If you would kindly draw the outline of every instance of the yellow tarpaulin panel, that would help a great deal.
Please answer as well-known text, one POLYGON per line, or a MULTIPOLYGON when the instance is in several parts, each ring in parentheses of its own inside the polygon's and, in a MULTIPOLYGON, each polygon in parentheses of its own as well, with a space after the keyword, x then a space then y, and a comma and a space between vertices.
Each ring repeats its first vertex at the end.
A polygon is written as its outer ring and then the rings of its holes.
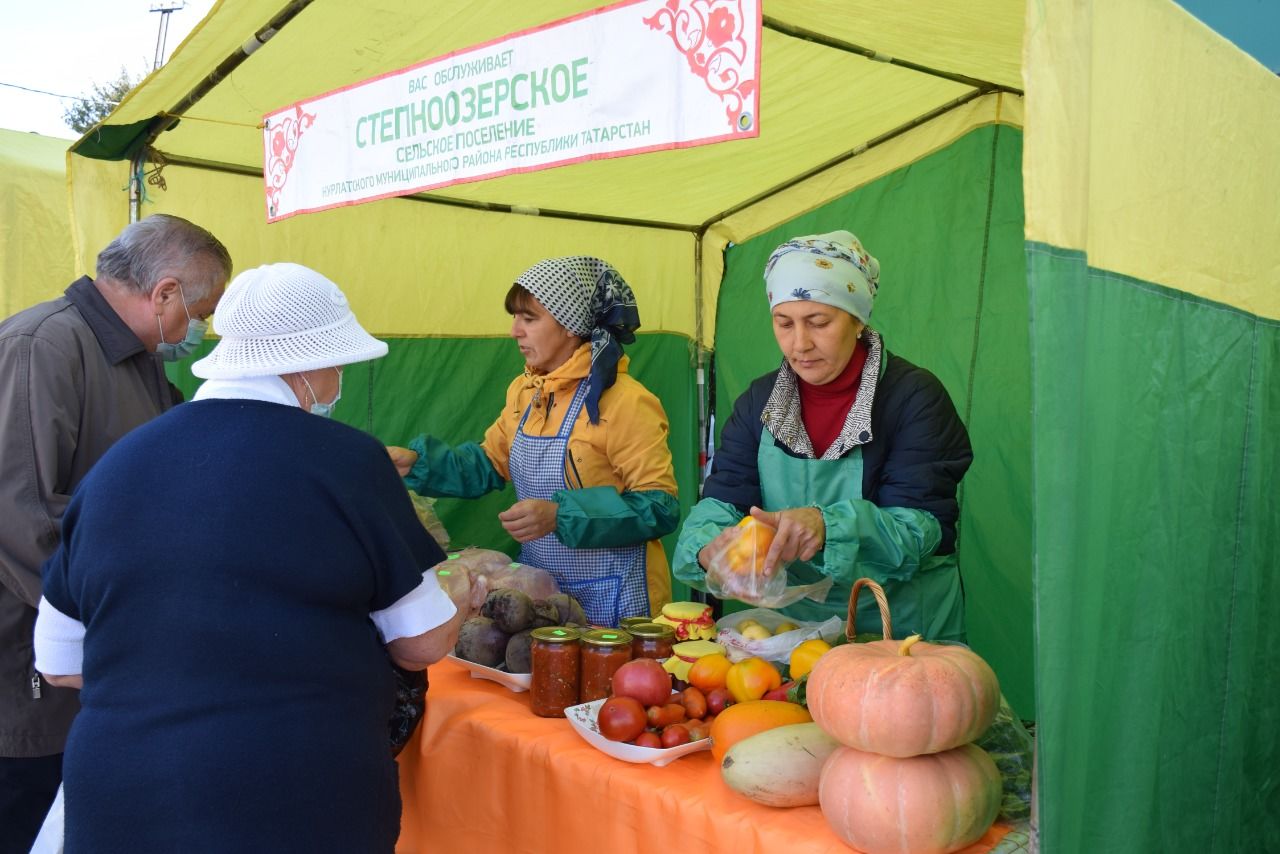
POLYGON ((1280 318, 1280 141, 1280 79, 1173 4, 1133 1, 1086 4, 1058 0, 1028 4, 1027 121, 1024 170, 1027 239, 1085 252, 1091 265, 1168 286, 1270 318, 1280 318))
MULTIPOLYGON (((518 273, 547 256, 602 253, 624 274, 640 301, 643 330, 694 335, 693 237, 691 233, 489 212, 402 199, 330 210, 269 225, 259 214, 262 188, 260 179, 170 165, 162 171, 169 191, 151 188, 141 213, 175 213, 210 228, 230 250, 237 271, 272 262, 301 259, 342 285, 363 325, 378 336, 502 336, 509 332, 511 321, 502 300, 518 273)), ((123 193, 118 224, 104 220, 87 249, 94 254, 124 223, 123 193)), ((108 189, 114 177, 103 177, 100 186, 108 189)))
POLYGON ((77 274, 94 275, 96 256, 129 222, 128 186, 129 178, 129 166, 127 162, 94 160, 69 154, 66 169, 71 188, 72 231, 76 255, 75 264, 77 274))
MULTIPOLYGON (((911 2, 887 2, 880 0, 770 0, 764 4, 764 15, 826 37, 869 48, 887 57, 1012 88, 1021 88, 1022 20, 1025 0, 915 0, 911 2)), ((857 99, 857 89, 847 89, 844 95, 857 99)))
POLYGON ((64 161, 69 141, 9 130, 0 130, 0 317, 5 317, 36 303, 58 296, 74 278, 74 253, 72 244, 64 161))

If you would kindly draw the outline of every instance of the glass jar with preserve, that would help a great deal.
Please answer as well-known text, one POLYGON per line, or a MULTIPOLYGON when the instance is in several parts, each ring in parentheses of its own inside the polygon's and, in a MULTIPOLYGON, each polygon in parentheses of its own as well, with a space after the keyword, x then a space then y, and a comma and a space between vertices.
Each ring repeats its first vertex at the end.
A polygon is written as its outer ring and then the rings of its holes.
POLYGON ((671 626, 649 622, 632 625, 629 631, 632 636, 632 658, 649 658, 664 662, 672 655, 672 648, 675 642, 675 631, 671 626))
POLYGON ((623 630, 629 632, 631 627, 638 624, 642 624, 651 622, 652 618, 648 616, 631 616, 622 618, 619 622, 619 627, 623 630))
POLYGON ((598 629, 586 633, 582 638, 581 665, 581 676, 578 702, 584 703, 608 697, 611 691, 611 683, 614 672, 632 658, 631 646, 633 637, 627 632, 615 629, 598 629))
POLYGON ((564 717, 564 709, 578 703, 580 676, 580 659, 581 633, 575 629, 562 627, 544 627, 533 630, 531 637, 531 672, 530 697, 533 714, 544 717, 564 717))

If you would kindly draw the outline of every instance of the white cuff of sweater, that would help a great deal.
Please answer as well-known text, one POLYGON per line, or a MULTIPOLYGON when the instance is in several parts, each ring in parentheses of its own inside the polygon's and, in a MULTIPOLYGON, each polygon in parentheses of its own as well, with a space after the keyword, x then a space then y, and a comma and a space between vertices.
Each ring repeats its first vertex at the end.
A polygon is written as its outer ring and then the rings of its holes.
POLYGON ((458 608, 439 585, 434 569, 425 573, 420 585, 387 608, 369 613, 385 644, 401 638, 418 636, 445 623, 456 614, 458 608))
POLYGON ((83 663, 83 642, 86 630, 81 622, 61 612, 42 596, 39 605, 34 631, 35 665, 40 673, 57 676, 81 675, 83 663))

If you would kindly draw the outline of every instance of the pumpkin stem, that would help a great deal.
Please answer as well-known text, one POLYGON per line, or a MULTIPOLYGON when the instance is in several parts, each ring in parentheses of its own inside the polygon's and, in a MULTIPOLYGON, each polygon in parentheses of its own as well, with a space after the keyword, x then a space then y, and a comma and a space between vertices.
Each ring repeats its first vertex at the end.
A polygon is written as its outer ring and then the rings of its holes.
POLYGON ((899 648, 899 656, 910 656, 910 648, 916 643, 922 640, 921 634, 914 634, 903 640, 899 648))

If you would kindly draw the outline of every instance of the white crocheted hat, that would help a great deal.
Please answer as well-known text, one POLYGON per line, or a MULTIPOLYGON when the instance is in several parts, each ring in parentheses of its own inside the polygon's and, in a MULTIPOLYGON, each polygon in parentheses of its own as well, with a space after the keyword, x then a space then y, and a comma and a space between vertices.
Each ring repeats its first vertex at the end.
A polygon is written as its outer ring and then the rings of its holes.
POLYGON ((388 351, 387 345, 372 337, 360 326, 338 286, 319 273, 296 263, 275 263, 241 272, 227 289, 216 308, 213 323, 214 330, 222 338, 209 355, 191 364, 192 374, 203 379, 230 379, 277 375, 345 365, 383 357, 388 351))

